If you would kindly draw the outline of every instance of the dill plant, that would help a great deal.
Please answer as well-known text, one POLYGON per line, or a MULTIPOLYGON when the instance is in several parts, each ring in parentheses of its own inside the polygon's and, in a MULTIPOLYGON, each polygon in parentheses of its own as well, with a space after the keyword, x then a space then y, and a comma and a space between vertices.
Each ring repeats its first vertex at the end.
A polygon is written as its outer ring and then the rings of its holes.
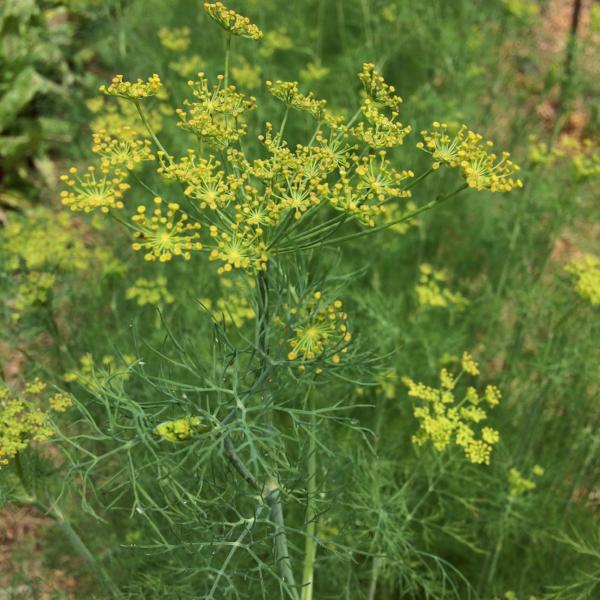
MULTIPOLYGON (((301 92, 296 82, 270 81, 267 89, 283 106, 277 125, 267 122, 257 135, 261 148, 254 156, 246 146, 257 101, 230 84, 231 54, 238 37, 259 40, 263 32, 246 18, 217 3, 204 8, 225 33, 225 71, 212 84, 204 72, 188 82, 192 95, 175 113, 178 127, 188 135, 185 152, 172 155, 155 130, 156 114, 146 105, 153 96, 161 103, 166 91, 158 75, 130 83, 120 74, 100 90, 120 104, 122 114, 140 121, 97 129, 91 146, 99 161, 81 173, 74 167, 63 178, 62 204, 74 211, 103 213, 131 235, 131 249, 155 264, 193 261, 199 270, 214 268, 229 290, 230 301, 201 300, 199 306, 212 326, 199 352, 191 338, 177 336, 164 318, 165 344, 157 349, 139 344, 137 356, 86 356, 64 378, 89 393, 72 395, 74 422, 57 432, 69 463, 67 481, 80 487, 84 510, 127 531, 122 541, 132 552, 139 576, 124 586, 124 594, 148 597, 285 597, 309 600, 345 586, 347 598, 357 582, 372 599, 391 567, 394 551, 421 560, 424 568, 405 565, 400 586, 412 595, 426 589, 434 598, 447 584, 457 598, 469 587, 444 559, 415 551, 406 528, 418 508, 408 508, 407 489, 420 496, 417 505, 435 493, 440 473, 413 474, 389 494, 390 467, 349 449, 365 440, 365 454, 377 445, 355 414, 372 406, 344 400, 354 388, 386 389, 379 370, 381 358, 362 349, 342 292, 349 277, 340 276, 330 264, 328 251, 340 252, 344 243, 378 241, 382 231, 408 227, 421 215, 468 189, 507 192, 522 185, 507 152, 497 156, 479 133, 434 122, 416 146, 432 156, 432 167, 420 174, 395 167, 392 154, 409 139, 411 128, 400 121, 401 99, 371 63, 364 64, 358 76, 363 88, 360 106, 349 119, 329 109, 325 101, 301 92), (417 185, 440 169, 456 169, 462 182, 432 198, 419 198, 417 185), (367 582, 329 581, 329 564, 358 561, 369 563, 367 582), (313 133, 303 144, 286 141, 286 127, 297 111, 313 120, 313 133), (368 467, 353 492, 345 494, 343 471, 354 463, 368 467), (406 516, 406 523, 393 523, 381 518, 390 507, 406 516)), ((488 463, 499 433, 485 426, 478 439, 473 427, 487 416, 478 404, 498 405, 499 392, 490 385, 481 396, 472 386, 454 406, 456 379, 443 368, 439 389, 405 379, 410 395, 427 404, 414 410, 421 426, 414 442, 442 452, 451 444, 461 447, 470 463, 488 463)), ((140 304, 170 301, 163 277, 153 284, 138 278, 128 294, 140 304)), ((465 303, 461 296, 441 292, 427 281, 429 302, 465 303)), ((478 366, 466 352, 461 361, 463 374, 477 376, 478 366)))

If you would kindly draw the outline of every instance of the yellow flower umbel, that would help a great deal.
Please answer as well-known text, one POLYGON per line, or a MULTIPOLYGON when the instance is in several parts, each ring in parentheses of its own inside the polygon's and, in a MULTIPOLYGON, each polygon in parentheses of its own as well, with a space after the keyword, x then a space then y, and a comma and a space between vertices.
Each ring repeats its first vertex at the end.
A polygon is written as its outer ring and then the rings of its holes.
POLYGON ((139 78, 136 82, 131 82, 124 80, 124 76, 120 74, 114 76, 109 87, 105 85, 100 86, 99 91, 110 96, 115 96, 134 101, 144 98, 157 95, 162 86, 162 82, 157 74, 154 74, 148 78, 146 82, 139 78))
POLYGON ((445 369, 440 370, 440 384, 438 388, 430 387, 424 384, 415 382, 407 376, 402 379, 408 389, 408 396, 422 401, 422 405, 414 407, 414 415, 420 423, 419 429, 412 439, 414 445, 421 446, 431 440, 435 451, 442 452, 449 446, 453 444, 461 448, 469 461, 475 464, 489 464, 493 447, 499 440, 498 431, 486 426, 478 430, 478 424, 487 418, 487 414, 483 407, 486 403, 491 408, 497 405, 500 399, 500 391, 494 386, 488 385, 481 397, 475 387, 469 386, 461 397, 457 396, 457 383, 464 372, 475 376, 478 372, 477 365, 467 352, 463 356, 463 372, 455 377, 445 369))
POLYGON ((416 287, 417 298, 419 305, 424 308, 435 307, 440 307, 453 308, 461 312, 469 303, 467 299, 459 293, 453 292, 446 287, 447 276, 444 270, 434 270, 430 264, 424 263, 419 266, 420 274, 419 281, 416 287))
POLYGON ((220 261, 224 264, 217 269, 219 274, 227 273, 235 269, 241 269, 251 274, 267 269, 268 256, 266 252, 266 245, 249 226, 239 227, 234 223, 228 230, 220 229, 214 225, 210 226, 210 235, 213 241, 209 257, 210 261, 220 261))
POLYGON ((174 302, 175 298, 167 289, 167 279, 163 276, 159 276, 152 280, 144 278, 140 278, 135 281, 133 285, 126 290, 126 299, 131 300, 135 300, 139 306, 151 305, 170 304, 174 302))
POLYGON ((584 299, 589 301, 592 305, 596 305, 600 304, 600 258, 590 254, 586 254, 578 258, 572 260, 565 268, 567 272, 575 276, 576 280, 575 290, 584 299))
POLYGON ((300 371, 305 369, 304 364, 314 361, 327 361, 338 365, 341 361, 341 355, 347 353, 352 337, 347 324, 348 315, 343 310, 342 300, 335 300, 329 303, 324 302, 321 292, 316 291, 306 303, 299 307, 291 307, 286 304, 282 307, 287 313, 284 317, 278 316, 275 321, 284 326, 285 331, 292 334, 288 341, 290 349, 287 356, 288 360, 299 364, 300 371))
POLYGON ((236 141, 245 135, 247 127, 243 120, 243 114, 255 107, 255 99, 237 92, 234 85, 224 86, 224 75, 217 76, 217 84, 210 87, 204 73, 200 72, 197 81, 187 81, 197 101, 184 101, 184 109, 177 109, 176 112, 180 119, 178 126, 193 133, 201 140, 206 140, 212 147, 223 148, 236 141))
POLYGON ((395 95, 395 88, 385 82, 383 76, 379 74, 375 67, 372 63, 364 63, 361 72, 357 75, 362 83, 367 96, 371 98, 376 103, 386 107, 394 111, 398 111, 403 101, 401 97, 395 95))
POLYGON ((233 279, 224 277, 219 281, 224 294, 215 302, 210 298, 201 298, 199 301, 203 307, 211 311, 215 320, 222 321, 227 325, 231 324, 238 328, 242 327, 244 323, 255 318, 255 311, 248 298, 247 291, 248 287, 252 289, 256 287, 255 281, 250 278, 237 278, 233 279))
POLYGON ((188 49, 191 42, 191 31, 190 27, 184 26, 185 27, 173 28, 161 27, 158 32, 158 35, 161 45, 168 50, 176 52, 182 52, 188 49))
POLYGON ((124 180, 124 174, 120 172, 114 175, 103 174, 97 178, 95 167, 89 166, 83 176, 79 176, 77 168, 71 168, 68 175, 61 176, 61 180, 70 188, 61 192, 61 202, 74 211, 90 212, 97 209, 107 214, 110 209, 122 209, 124 205, 122 199, 123 194, 130 186, 124 180))
POLYGON ((508 473, 509 495, 514 498, 523 496, 528 492, 533 490, 536 488, 536 484, 532 477, 539 477, 544 474, 544 470, 540 465, 535 465, 532 470, 530 478, 525 477, 517 468, 511 468, 508 473))
POLYGON ((25 387, 24 391, 18 394, 12 393, 4 385, 0 384, 0 466, 5 465, 32 442, 42 442, 48 440, 53 434, 49 411, 64 412, 73 404, 69 396, 61 393, 57 393, 50 397, 47 403, 48 409, 41 409, 43 393, 47 385, 38 379, 25 387))
POLYGON ((25 281, 18 287, 17 297, 14 304, 15 310, 12 315, 12 319, 16 321, 20 319, 25 310, 36 305, 42 305, 48 300, 48 292, 54 285, 56 278, 54 274, 50 273, 32 271, 27 274, 25 281))
POLYGON ((182 418, 163 422, 156 426, 155 433, 166 441, 175 442, 185 441, 191 438, 198 433, 203 433, 210 431, 211 427, 201 418, 197 416, 187 416, 182 418))
POLYGON ((266 84, 271 94, 282 102, 287 106, 294 109, 308 113, 318 121, 323 120, 326 103, 326 100, 317 100, 311 91, 306 96, 298 91, 298 83, 294 81, 290 82, 279 81, 273 82, 267 80, 266 84))
POLYGON ((493 147, 492 141, 484 141, 482 136, 467 129, 466 125, 461 126, 455 136, 451 137, 448 132, 448 126, 444 123, 434 122, 432 132, 424 131, 420 132, 425 142, 418 142, 417 147, 431 154, 434 161, 432 166, 435 170, 443 163, 455 168, 459 168, 469 187, 480 191, 486 189, 492 192, 507 192, 513 189, 522 187, 522 180, 512 177, 521 169, 510 160, 508 152, 503 152, 500 158, 489 150, 493 147))
POLYGON ((138 206, 137 214, 132 217, 136 231, 133 236, 137 240, 131 246, 136 251, 145 250, 144 258, 148 261, 156 261, 165 262, 170 260, 175 256, 179 256, 186 260, 191 259, 191 252, 201 250, 203 246, 199 240, 201 223, 190 223, 187 213, 181 211, 178 203, 167 203, 167 210, 163 212, 161 198, 157 196, 154 200, 155 208, 148 216, 145 206, 138 206))
POLYGON ((204 8, 211 18, 215 20, 224 30, 234 35, 256 40, 262 38, 263 34, 261 30, 255 25, 251 23, 250 19, 239 14, 234 11, 227 8, 221 2, 211 3, 204 2, 204 8))
POLYGON ((125 126, 110 134, 105 130, 101 130, 94 133, 92 137, 93 142, 92 147, 92 151, 101 156, 101 169, 106 174, 117 167, 122 167, 131 170, 137 165, 143 161, 154 161, 154 156, 151 150, 151 142, 146 139, 139 139, 136 133, 131 127, 125 126))
POLYGON ((364 63, 362 71, 357 75, 363 84, 366 95, 361 107, 362 114, 367 121, 361 123, 352 130, 353 135, 361 140, 369 146, 375 149, 395 147, 402 144, 404 139, 411 131, 410 126, 405 126, 397 120, 399 113, 399 108, 403 101, 401 97, 395 95, 395 88, 386 83, 383 77, 378 73, 373 64, 364 63))

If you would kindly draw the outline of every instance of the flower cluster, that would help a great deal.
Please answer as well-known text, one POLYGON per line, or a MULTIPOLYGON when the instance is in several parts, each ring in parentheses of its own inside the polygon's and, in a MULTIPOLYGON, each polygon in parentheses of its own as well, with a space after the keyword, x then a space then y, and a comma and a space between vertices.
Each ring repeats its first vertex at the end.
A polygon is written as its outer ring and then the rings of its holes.
POLYGON ((131 300, 135 300, 138 306, 166 304, 170 304, 174 302, 175 298, 167 289, 167 279, 163 276, 159 276, 154 279, 138 278, 126 291, 126 299, 131 300))
POLYGON ((65 412, 72 404, 70 397, 62 393, 56 393, 47 400, 48 409, 42 409, 42 398, 47 385, 37 379, 25 387, 22 393, 14 394, 5 385, 0 385, 0 466, 5 465, 32 442, 42 442, 48 440, 53 434, 50 417, 50 411, 59 412, 65 412))
POLYGON ((417 147, 429 153, 434 161, 432 166, 435 170, 443 163, 455 168, 460 168, 468 186, 479 191, 486 189, 492 192, 507 192, 523 186, 521 179, 512 177, 519 171, 519 167, 510 160, 508 152, 503 152, 499 160, 495 153, 489 152, 493 145, 492 141, 485 141, 481 135, 467 129, 466 125, 462 125, 456 134, 452 138, 448 132, 448 124, 433 122, 433 131, 422 131, 423 142, 418 142, 417 147))
POLYGON ((204 2, 204 8, 211 18, 215 20, 224 30, 234 35, 256 40, 260 39, 263 35, 262 31, 247 18, 224 6, 221 2, 212 3, 204 2))
POLYGON ((77 382, 83 387, 92 392, 98 394, 127 380, 129 376, 129 369, 136 361, 135 357, 128 355, 124 355, 118 359, 110 355, 105 355, 97 362, 89 352, 80 357, 79 363, 79 367, 66 372, 63 376, 64 381, 69 382, 77 382))
POLYGON ((213 313, 213 317, 217 320, 221 320, 227 325, 231 324, 239 328, 247 321, 252 320, 255 316, 255 311, 248 298, 246 286, 252 289, 256 287, 254 280, 249 278, 242 279, 238 278, 234 279, 223 277, 220 282, 223 293, 215 302, 210 298, 206 297, 199 299, 200 304, 206 309, 213 313))
POLYGON ((110 133, 105 130, 100 130, 94 133, 92 137, 92 151, 101 156, 101 169, 106 175, 113 169, 121 167, 131 170, 137 165, 143 161, 154 161, 154 156, 151 150, 151 142, 147 139, 140 139, 134 130, 128 125, 110 133))
POLYGON ((155 433, 160 437, 167 441, 174 442, 186 441, 198 433, 203 433, 210 431, 211 427, 200 417, 196 416, 187 416, 179 419, 166 421, 161 423, 155 427, 155 433))
POLYGON ((323 298, 322 293, 318 291, 299 307, 283 304, 284 316, 277 316, 276 322, 283 326, 286 334, 291 335, 288 339, 289 349, 287 356, 288 360, 299 363, 300 370, 304 370, 306 363, 318 360, 327 360, 334 364, 339 364, 341 360, 341 354, 348 352, 348 346, 352 339, 352 335, 348 328, 348 315, 343 309, 343 304, 341 300, 337 299, 332 302, 326 302, 323 298))
POLYGON ((411 130, 411 126, 405 126, 396 120, 399 114, 395 111, 391 111, 391 118, 386 116, 376 105, 372 99, 368 98, 363 102, 361 109, 366 122, 362 122, 352 129, 353 135, 374 149, 389 148, 401 145, 411 130))
POLYGON ((80 176, 76 167, 72 167, 69 171, 69 175, 62 175, 61 179, 70 189, 61 191, 61 202, 74 211, 90 212, 97 209, 104 213, 108 213, 110 209, 122 209, 124 205, 122 200, 123 194, 130 186, 124 180, 125 174, 119 171, 115 174, 104 174, 97 176, 95 166, 89 166, 84 174, 80 176))
POLYGON ((191 251, 198 251, 202 249, 202 244, 199 240, 201 224, 196 222, 190 222, 188 214, 180 210, 179 203, 168 203, 166 212, 162 208, 162 197, 154 197, 155 208, 148 214, 145 206, 140 205, 132 219, 135 224, 134 242, 131 247, 136 251, 145 251, 144 259, 152 262, 157 260, 161 262, 169 261, 175 256, 179 256, 186 260, 191 259, 191 251))
MULTIPOLYGON (((509 495, 514 498, 519 497, 536 488, 536 483, 530 478, 525 477, 518 469, 513 467, 509 471, 508 475, 509 491, 509 495)), ((543 475, 544 470, 540 465, 535 465, 532 470, 531 477, 539 477, 543 475)))
POLYGON ((136 82, 131 82, 124 80, 124 76, 120 74, 113 77, 110 86, 101 85, 98 91, 110 96, 115 96, 134 101, 144 98, 157 95, 162 87, 162 83, 158 74, 154 74, 148 78, 146 82, 139 78, 136 82))
POLYGON ((20 319, 23 312, 28 308, 37 305, 44 304, 48 298, 48 292, 54 285, 56 278, 55 274, 35 271, 30 271, 26 276, 24 282, 19 285, 16 299, 14 305, 14 311, 11 318, 16 321, 20 319))
POLYGON ((173 28, 161 27, 158 32, 158 35, 161 45, 168 50, 176 52, 182 52, 188 49, 191 42, 191 31, 190 27, 185 26, 183 27, 173 28))
POLYGON ((578 258, 573 259, 565 268, 567 272, 575 276, 576 280, 575 288, 578 294, 583 298, 589 301, 592 305, 596 305, 600 304, 600 258, 590 254, 586 254, 578 258))
POLYGON ((237 92, 234 85, 224 86, 224 75, 218 75, 216 85, 210 86, 204 74, 200 72, 197 80, 188 82, 197 101, 184 100, 184 109, 177 109, 176 112, 180 119, 179 126, 184 129, 193 133, 201 140, 206 140, 212 147, 223 148, 245 136, 247 125, 242 121, 243 114, 255 107, 255 99, 237 92))
POLYGON ((395 88, 387 84, 384 79, 375 68, 373 64, 365 63, 358 76, 362 83, 367 96, 361 105, 361 111, 366 121, 358 124, 352 131, 353 135, 374 149, 389 148, 401 145, 404 139, 411 131, 410 126, 405 126, 397 120, 402 99, 395 95, 395 88))
POLYGON ((369 63, 364 63, 361 71, 358 76, 368 97, 378 104, 386 107, 394 111, 398 111, 400 106, 403 102, 402 98, 396 95, 394 87, 386 83, 382 75, 377 70, 373 64, 369 63))
POLYGON ((320 121, 325 117, 326 100, 317 100, 311 91, 306 96, 298 91, 298 82, 285 82, 279 80, 275 82, 267 81, 266 84, 271 94, 282 102, 287 106, 294 109, 308 113, 318 121, 320 121))
POLYGON ((455 309, 461 311, 469 304, 468 300, 461 294, 457 292, 453 292, 446 287, 447 276, 444 270, 435 270, 428 262, 420 265, 419 270, 420 272, 419 281, 416 287, 417 300, 420 306, 425 308, 434 307, 450 307, 455 309))
MULTIPOLYGON (((461 448, 469 461, 475 464, 489 464, 493 447, 499 440, 499 433, 490 427, 484 426, 478 433, 476 426, 487 418, 487 414, 483 407, 486 403, 491 409, 500 402, 500 391, 494 386, 488 385, 481 396, 473 385, 468 387, 461 399, 457 399, 456 389, 459 377, 455 377, 444 368, 440 372, 440 386, 435 388, 414 381, 408 377, 403 377, 403 382, 408 388, 408 395, 424 403, 414 408, 414 415, 419 422, 419 429, 412 439, 415 445, 421 446, 430 441, 437 452, 443 452, 451 443, 461 448)), ((462 360, 463 372, 474 376, 478 374, 478 366, 469 354, 465 353, 462 360)))

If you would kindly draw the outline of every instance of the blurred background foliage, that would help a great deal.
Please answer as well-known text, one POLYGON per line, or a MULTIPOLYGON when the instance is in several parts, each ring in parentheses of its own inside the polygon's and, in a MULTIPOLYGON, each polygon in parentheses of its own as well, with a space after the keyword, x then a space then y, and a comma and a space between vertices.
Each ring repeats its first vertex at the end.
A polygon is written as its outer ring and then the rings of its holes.
MULTIPOLYGON (((281 109, 265 90, 265 80, 297 80, 340 113, 353 114, 360 85, 355 76, 363 62, 374 62, 404 99, 402 119, 414 132, 406 144, 434 120, 467 124, 512 152, 526 182, 523 192, 492 198, 487 193, 470 194, 442 206, 402 234, 392 231, 366 243, 355 241, 348 252, 324 251, 319 262, 337 273, 360 346, 378 357, 375 382, 365 390, 340 381, 330 395, 353 407, 351 416, 367 430, 362 436, 330 425, 332 442, 346 462, 331 458, 327 493, 339 493, 339 512, 324 515, 316 598, 597 598, 600 594, 600 556, 598 551, 600 412, 600 321, 597 305, 578 295, 565 265, 587 253, 599 254, 600 130, 600 13, 597 2, 582 2, 576 29, 573 25, 574 2, 547 0, 249 0, 230 4, 262 27, 266 37, 256 46, 234 39, 231 77, 241 89, 261 99, 251 120, 280 122, 281 109), (401 376, 432 382, 441 364, 451 364, 467 348, 482 362, 482 379, 500 386, 505 400, 492 419, 503 438, 491 467, 470 466, 454 455, 439 457, 415 451, 409 440, 417 427, 401 376), (444 273, 438 284, 466 300, 429 305, 419 293, 424 264, 444 273), (513 468, 534 486, 516 493, 513 468), (545 467, 541 477, 531 475, 535 464, 545 467)), ((107 452, 139 434, 119 423, 110 399, 133 398, 142 418, 154 422, 179 406, 172 378, 196 387, 199 378, 188 372, 199 356, 210 353, 216 327, 198 302, 230 307, 242 316, 222 326, 234 338, 245 314, 236 292, 194 261, 164 270, 129 252, 126 237, 94 220, 59 212, 57 176, 90 156, 90 127, 95 130, 132 118, 96 93, 117 72, 131 79, 159 72, 169 93, 154 104, 151 117, 170 151, 180 153, 188 145, 168 118, 187 95, 187 80, 201 70, 213 77, 222 71, 222 34, 209 24, 200 2, 185 0, 4 0, 0 12, 0 275, 3 379, 15 385, 37 374, 69 388, 92 414, 107 411, 115 428, 97 439, 97 453, 107 452), (128 354, 145 363, 125 376, 115 376, 130 364, 128 354), (110 390, 96 395, 92 386, 111 380, 110 390), (162 276, 148 302, 144 290, 162 276), (179 356, 165 368, 164 355, 179 356)), ((133 598, 193 598, 204 572, 189 573, 150 551, 154 534, 144 517, 128 511, 104 512, 106 504, 129 506, 132 499, 69 493, 61 487, 64 476, 86 482, 85 462, 74 467, 55 451, 30 451, 31 484, 62 507, 127 596, 133 598)), ((96 585, 53 526, 31 511, 20 514, 38 540, 35 552, 26 549, 27 531, 5 539, 0 561, 0 583, 14 591, 14 597, 94 597, 96 585)), ((10 468, 0 471, 6 533, 16 509, 10 468)), ((116 456, 100 465, 97 477, 104 484, 123 468, 116 456)), ((291 140, 303 140, 312 126, 300 116, 289 122, 291 140)), ((394 154, 396 165, 420 173, 428 167, 425 155, 408 165, 401 149, 394 154)), ((156 499, 163 493, 151 476, 140 469, 140 486, 156 499)), ((436 188, 427 180, 416 201, 427 201, 436 188)), ((76 417, 66 417, 66 428, 81 433, 76 417)), ((140 464, 151 459, 140 447, 140 464)), ((181 456, 169 468, 182 468, 181 456)))

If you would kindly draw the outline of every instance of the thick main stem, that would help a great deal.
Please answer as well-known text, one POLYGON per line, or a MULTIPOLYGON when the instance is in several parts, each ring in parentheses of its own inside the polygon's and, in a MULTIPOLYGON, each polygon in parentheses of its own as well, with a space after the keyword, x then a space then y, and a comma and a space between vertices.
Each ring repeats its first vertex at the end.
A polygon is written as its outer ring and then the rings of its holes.
POLYGON ((317 513, 316 508, 317 482, 317 475, 316 432, 316 417, 314 409, 314 401, 312 389, 308 394, 309 403, 310 423, 308 457, 307 499, 306 520, 305 554, 303 570, 302 586, 302 600, 312 600, 313 596, 314 582, 314 569, 317 549, 316 540, 317 513))

